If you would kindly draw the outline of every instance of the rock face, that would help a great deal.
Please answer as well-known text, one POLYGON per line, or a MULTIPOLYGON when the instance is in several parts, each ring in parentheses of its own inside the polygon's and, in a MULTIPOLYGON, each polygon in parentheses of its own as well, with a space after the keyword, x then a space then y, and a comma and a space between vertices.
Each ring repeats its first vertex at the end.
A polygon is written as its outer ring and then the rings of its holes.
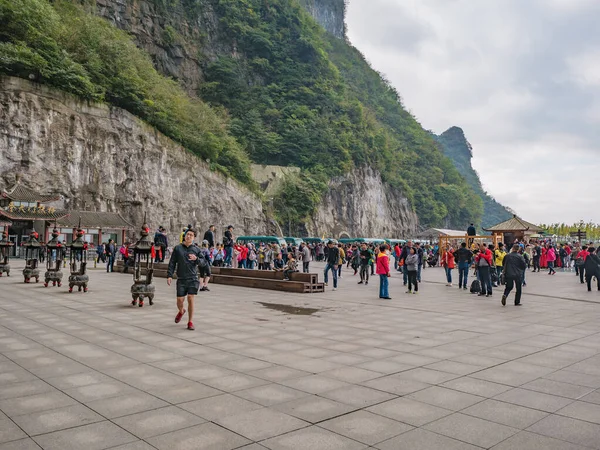
POLYGON ((369 168, 357 168, 345 176, 331 180, 329 192, 324 196, 321 205, 313 217, 312 224, 308 224, 309 234, 314 235, 338 238, 343 236, 352 237, 387 238, 400 238, 408 236, 416 231, 418 224, 418 218, 406 199, 398 192, 383 184, 379 173, 369 168))
POLYGON ((489 194, 483 188, 478 174, 473 168, 471 162, 473 155, 473 150, 471 145, 466 138, 462 129, 455 126, 450 128, 440 135, 434 137, 439 143, 444 154, 450 158, 460 174, 464 176, 477 195, 481 197, 483 201, 484 209, 481 226, 486 228, 501 222, 510 218, 513 214, 506 207, 498 202, 489 194))
MULTIPOLYGON (((135 38, 137 45, 147 51, 152 57, 158 71, 177 80, 191 95, 196 95, 203 80, 203 68, 207 61, 215 60, 219 55, 235 55, 236 51, 219 32, 219 17, 214 11, 210 1, 202 1, 192 14, 185 10, 181 2, 171 2, 167 15, 163 7, 151 0, 96 0, 96 13, 118 27, 132 34, 135 38)), ((345 0, 298 0, 328 32, 339 38, 345 38, 345 0)))
POLYGON ((233 224, 237 235, 248 233, 262 234, 267 228, 260 198, 236 182, 210 170, 201 160, 132 115, 121 109, 83 102, 59 91, 18 78, 2 77, 0 81, 0 189, 7 189, 14 183, 16 174, 20 174, 24 183, 42 193, 58 193, 64 196, 64 208, 119 212, 133 224, 141 224, 143 213, 147 212, 150 226, 154 229, 160 225, 166 226, 172 243, 177 240, 181 228, 190 223, 202 230, 215 223, 218 232, 229 224, 233 224))
POLYGON ((326 29, 331 34, 341 39, 345 38, 346 34, 345 17, 345 0, 299 0, 300 4, 302 4, 318 23, 326 29))

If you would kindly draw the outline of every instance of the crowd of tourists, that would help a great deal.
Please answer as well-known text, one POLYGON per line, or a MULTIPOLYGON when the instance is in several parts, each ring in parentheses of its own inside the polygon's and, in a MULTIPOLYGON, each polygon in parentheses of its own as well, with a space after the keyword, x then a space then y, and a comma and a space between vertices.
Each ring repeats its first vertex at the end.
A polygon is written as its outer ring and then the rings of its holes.
MULTIPOLYGON (((558 271, 572 271, 590 292, 594 279, 600 292, 600 250, 592 245, 585 245, 547 241, 514 241, 508 249, 503 243, 493 244, 476 243, 474 238, 455 247, 449 246, 442 248, 436 243, 398 242, 393 246, 368 242, 345 244, 332 240, 322 243, 281 244, 277 242, 237 242, 231 225, 227 227, 221 242, 217 241, 213 224, 208 228, 199 244, 193 243, 198 233, 189 225, 181 232, 179 245, 170 250, 165 228, 161 226, 155 232, 156 263, 169 260, 168 283, 177 272, 177 296, 178 314, 175 322, 180 321, 185 311, 183 307, 184 297, 188 298, 188 328, 193 330, 193 296, 200 291, 207 291, 212 267, 221 267, 281 271, 287 281, 295 271, 309 272, 311 261, 324 262, 324 282, 327 287, 331 278, 333 291, 337 290, 339 281, 345 273, 354 277, 358 285, 367 286, 374 275, 379 276, 379 298, 390 300, 389 279, 393 271, 400 272, 407 294, 418 294, 423 269, 439 266, 444 268, 447 287, 454 287, 454 270, 458 270, 458 288, 482 296, 491 297, 494 289, 502 286, 503 292, 501 300, 503 306, 512 291, 516 291, 514 305, 521 306, 522 288, 526 286, 526 273, 528 269, 535 273, 545 269, 551 277, 558 271)), ((127 242, 118 248, 112 240, 98 247, 98 258, 107 261, 107 271, 112 271, 118 253, 125 261, 125 272, 132 261, 132 252, 127 242)))

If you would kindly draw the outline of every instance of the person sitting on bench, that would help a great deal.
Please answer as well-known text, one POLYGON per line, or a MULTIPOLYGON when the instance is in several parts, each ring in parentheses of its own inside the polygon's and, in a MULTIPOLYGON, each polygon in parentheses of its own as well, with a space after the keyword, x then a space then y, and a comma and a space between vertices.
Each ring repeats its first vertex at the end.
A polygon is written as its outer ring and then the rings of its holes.
POLYGON ((294 257, 293 253, 289 253, 288 256, 288 260, 286 265, 283 270, 284 274, 284 280, 289 281, 290 277, 289 279, 291 273, 298 272, 297 268, 298 264, 295 258, 294 257))
POLYGON ((281 252, 279 252, 275 258, 273 262, 273 270, 278 272, 284 270, 284 263, 281 252))

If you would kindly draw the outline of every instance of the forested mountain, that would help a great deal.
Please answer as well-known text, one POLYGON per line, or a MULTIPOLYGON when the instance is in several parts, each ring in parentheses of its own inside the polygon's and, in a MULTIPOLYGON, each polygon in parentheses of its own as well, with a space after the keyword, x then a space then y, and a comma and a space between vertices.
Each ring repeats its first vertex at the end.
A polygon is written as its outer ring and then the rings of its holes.
POLYGON ((289 179, 273 203, 280 213, 285 209, 287 219, 298 223, 306 220, 317 208, 332 178, 344 176, 357 167, 368 166, 380 173, 384 183, 406 197, 418 215, 422 226, 464 227, 469 222, 479 223, 483 212, 481 197, 437 147, 436 141, 403 106, 398 92, 369 66, 363 56, 343 39, 325 31, 303 7, 335 30, 343 23, 343 0, 296 0, 0 0, 0 72, 46 83, 89 100, 106 102, 130 111, 210 163, 213 168, 244 183, 251 189, 258 189, 249 172, 249 162, 301 167, 301 176, 289 179))
POLYGON ((471 162, 473 155, 471 146, 466 138, 462 129, 458 127, 451 127, 440 135, 435 137, 440 144, 445 155, 450 158, 460 173, 464 177, 475 192, 483 199, 484 211, 481 223, 483 228, 489 227, 512 217, 512 213, 504 206, 497 201, 483 189, 481 182, 477 173, 472 167, 471 162))

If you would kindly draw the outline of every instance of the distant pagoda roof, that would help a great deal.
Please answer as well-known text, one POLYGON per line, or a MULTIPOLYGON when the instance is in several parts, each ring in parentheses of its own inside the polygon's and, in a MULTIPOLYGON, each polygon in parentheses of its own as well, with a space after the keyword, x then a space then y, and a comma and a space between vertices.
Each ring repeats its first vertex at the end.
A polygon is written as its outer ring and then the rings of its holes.
POLYGON ((65 211, 66 214, 57 220, 57 226, 73 228, 80 226, 85 229, 132 229, 135 227, 125 219, 118 213, 112 212, 74 211, 65 211))
POLYGON ((512 218, 491 227, 483 230, 493 232, 502 232, 525 231, 530 231, 534 233, 538 233, 544 230, 543 228, 531 223, 524 220, 520 218, 515 215, 514 214, 512 218))
POLYGON ((23 185, 18 181, 11 190, 1 192, 0 196, 4 199, 16 202, 26 202, 31 203, 35 202, 44 203, 60 200, 60 195, 53 194, 49 195, 41 194, 23 185))

